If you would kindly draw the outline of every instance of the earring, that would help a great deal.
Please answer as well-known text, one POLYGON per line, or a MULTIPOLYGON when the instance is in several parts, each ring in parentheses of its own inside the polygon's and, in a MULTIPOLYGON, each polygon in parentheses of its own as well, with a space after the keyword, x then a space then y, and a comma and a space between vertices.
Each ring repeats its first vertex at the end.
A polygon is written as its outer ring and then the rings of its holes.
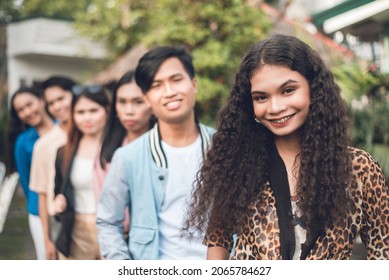
POLYGON ((254 116, 255 122, 257 122, 258 124, 262 123, 255 117, 254 116))

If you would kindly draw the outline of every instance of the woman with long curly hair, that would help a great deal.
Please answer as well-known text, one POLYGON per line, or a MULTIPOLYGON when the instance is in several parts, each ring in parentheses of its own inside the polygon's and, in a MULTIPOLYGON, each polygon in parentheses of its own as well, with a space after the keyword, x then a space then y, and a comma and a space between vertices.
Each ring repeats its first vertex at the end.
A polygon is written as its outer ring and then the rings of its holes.
POLYGON ((359 234, 366 248, 368 259, 389 259, 389 198, 384 176, 376 161, 365 151, 350 147, 346 106, 341 97, 340 90, 330 72, 318 54, 302 41, 294 37, 282 35, 275 35, 254 45, 243 60, 228 98, 218 117, 217 132, 212 139, 212 146, 197 177, 197 186, 193 193, 187 221, 184 230, 192 236, 198 231, 205 236, 205 243, 208 247, 208 259, 349 259, 356 238, 359 234))

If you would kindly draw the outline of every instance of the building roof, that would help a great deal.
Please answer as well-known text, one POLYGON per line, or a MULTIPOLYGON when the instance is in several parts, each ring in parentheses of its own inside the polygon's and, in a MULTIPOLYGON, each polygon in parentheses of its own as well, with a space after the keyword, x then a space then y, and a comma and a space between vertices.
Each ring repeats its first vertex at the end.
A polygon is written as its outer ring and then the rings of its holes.
POLYGON ((101 84, 107 84, 120 79, 123 74, 132 69, 136 68, 138 61, 147 51, 146 47, 142 45, 136 45, 114 61, 113 63, 94 77, 91 82, 101 84))
POLYGON ((272 33, 280 33, 295 36, 302 40, 318 52, 324 61, 328 66, 332 66, 336 62, 343 61, 345 62, 355 58, 354 53, 344 46, 335 42, 335 41, 319 32, 312 30, 313 24, 310 22, 303 22, 290 19, 286 17, 280 18, 280 12, 272 6, 262 2, 261 7, 267 15, 271 17, 275 23, 275 26, 272 33))
POLYGON ((348 33, 359 38, 363 41, 367 42, 378 41, 380 36, 383 32, 385 27, 389 25, 389 0, 353 0, 344 2, 332 8, 312 16, 313 21, 324 33, 329 34, 333 33, 337 31, 341 31, 346 34, 348 33))

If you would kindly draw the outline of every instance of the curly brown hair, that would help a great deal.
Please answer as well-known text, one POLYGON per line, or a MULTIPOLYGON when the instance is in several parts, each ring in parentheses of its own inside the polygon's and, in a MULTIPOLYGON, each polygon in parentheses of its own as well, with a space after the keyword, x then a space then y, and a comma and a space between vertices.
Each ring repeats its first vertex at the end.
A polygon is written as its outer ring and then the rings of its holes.
POLYGON ((317 53, 305 43, 294 37, 282 35, 275 35, 254 45, 242 61, 227 101, 219 113, 217 123, 217 131, 212 140, 212 145, 197 176, 196 184, 189 207, 188 215, 183 231, 191 236, 196 232, 202 234, 215 231, 216 229, 231 233, 239 233, 246 219, 248 208, 269 179, 270 151, 274 143, 274 136, 266 127, 255 123, 250 80, 264 65, 282 66, 298 72, 308 80, 310 87, 310 105, 308 117, 302 129, 299 177, 297 190, 300 197, 299 205, 306 227, 311 230, 325 227, 329 222, 343 222, 350 200, 346 192, 351 177, 351 158, 347 149, 349 145, 348 121, 346 106, 340 95, 340 89, 335 82, 332 74, 317 53))

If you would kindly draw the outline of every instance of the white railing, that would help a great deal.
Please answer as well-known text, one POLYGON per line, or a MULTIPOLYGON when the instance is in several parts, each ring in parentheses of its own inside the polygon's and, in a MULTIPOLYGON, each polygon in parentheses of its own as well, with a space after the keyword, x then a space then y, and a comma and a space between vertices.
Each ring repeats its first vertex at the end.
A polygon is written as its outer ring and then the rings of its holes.
POLYGON ((8 213, 8 211, 14 195, 17 184, 18 186, 19 177, 18 173, 14 173, 6 177, 5 176, 6 172, 6 168, 4 164, 0 161, 0 233, 2 233, 4 226, 8 213))

